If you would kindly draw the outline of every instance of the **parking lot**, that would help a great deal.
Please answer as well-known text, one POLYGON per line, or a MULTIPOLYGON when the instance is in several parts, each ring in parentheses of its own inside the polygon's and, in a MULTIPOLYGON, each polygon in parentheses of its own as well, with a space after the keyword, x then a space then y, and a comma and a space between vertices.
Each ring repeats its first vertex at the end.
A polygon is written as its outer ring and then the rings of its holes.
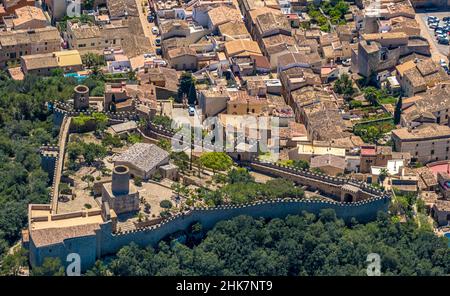
POLYGON ((428 16, 434 16, 438 17, 441 21, 441 26, 443 23, 442 21, 443 17, 450 17, 450 11, 428 11, 424 12, 416 12, 416 18, 421 28, 422 36, 428 39, 433 57, 433 60, 438 61, 441 59, 448 61, 448 57, 450 45, 439 44, 435 36, 434 29, 430 29, 427 24, 427 20, 428 16))

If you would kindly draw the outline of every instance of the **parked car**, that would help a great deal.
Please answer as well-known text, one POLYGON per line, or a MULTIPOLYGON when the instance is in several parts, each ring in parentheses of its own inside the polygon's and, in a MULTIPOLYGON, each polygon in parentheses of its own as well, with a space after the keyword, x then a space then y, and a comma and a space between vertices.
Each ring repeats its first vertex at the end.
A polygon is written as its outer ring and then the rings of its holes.
POLYGON ((342 61, 342 65, 346 66, 350 66, 351 64, 351 59, 349 58, 347 59, 346 59, 342 61))
POLYGON ((195 114, 195 108, 193 106, 189 106, 188 110, 189 116, 194 116, 195 114))
POLYGON ((436 29, 438 27, 438 23, 432 23, 429 25, 430 29, 436 29))
POLYGON ((159 33, 159 28, 155 26, 152 27, 152 32, 154 35, 158 35, 159 33))
POLYGON ((436 16, 428 16, 427 19, 428 22, 439 20, 440 19, 436 16))
POLYGON ((440 64, 442 66, 446 65, 446 61, 444 59, 440 59, 439 65, 440 64))
POLYGON ((152 14, 149 14, 147 17, 148 22, 151 23, 154 21, 154 18, 152 14))
POLYGON ((155 40, 155 44, 156 46, 160 46, 161 44, 161 39, 160 38, 156 38, 155 40))
POLYGON ((449 22, 450 21, 450 17, 448 15, 447 17, 443 17, 442 21, 443 20, 445 22, 449 22))
POLYGON ((448 37, 443 37, 445 38, 439 38, 438 41, 439 44, 448 45, 449 45, 450 42, 449 41, 448 37))

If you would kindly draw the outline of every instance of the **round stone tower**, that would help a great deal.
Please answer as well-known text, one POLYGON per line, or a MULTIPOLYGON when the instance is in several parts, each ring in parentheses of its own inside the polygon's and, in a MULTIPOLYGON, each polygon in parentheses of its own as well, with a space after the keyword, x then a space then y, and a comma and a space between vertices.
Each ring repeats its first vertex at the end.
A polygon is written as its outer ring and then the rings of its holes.
POLYGON ((114 195, 125 195, 129 193, 130 172, 128 167, 123 165, 118 165, 114 167, 112 175, 112 191, 114 195))
POLYGON ((89 107, 89 89, 87 86, 83 85, 77 85, 74 89, 74 94, 73 98, 74 102, 74 109, 77 110, 88 109, 89 107))

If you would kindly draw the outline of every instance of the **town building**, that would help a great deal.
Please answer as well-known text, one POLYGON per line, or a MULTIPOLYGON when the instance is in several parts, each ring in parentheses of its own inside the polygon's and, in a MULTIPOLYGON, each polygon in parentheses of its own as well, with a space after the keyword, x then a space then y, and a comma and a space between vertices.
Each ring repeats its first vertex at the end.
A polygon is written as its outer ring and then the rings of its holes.
POLYGON ((407 127, 407 126, 414 127, 426 123, 435 123, 443 125, 449 125, 450 107, 450 84, 446 83, 441 83, 429 89, 428 89, 423 93, 417 95, 410 98, 404 98, 402 102, 402 106, 401 125, 407 127))
POLYGON ((332 176, 343 175, 346 167, 346 163, 345 158, 340 157, 329 154, 325 154, 327 155, 323 155, 312 157, 310 163, 310 169, 317 169, 326 174, 332 176))
POLYGON ((42 54, 55 52, 61 50, 61 40, 60 35, 57 29, 49 26, 50 27, 40 28, 33 30, 23 30, 1 31, 0 34, 0 66, 4 67, 9 62, 14 62, 19 60, 21 56, 36 54, 42 54))
POLYGON ((352 50, 352 61, 353 69, 359 74, 365 77, 369 77, 383 70, 392 69, 397 65, 400 58, 412 53, 416 53, 427 56, 431 55, 428 41, 424 37, 418 36, 410 36, 403 32, 389 33, 383 33, 363 34, 362 39, 359 43, 357 50, 352 50))
POLYGON ((104 109, 106 111, 120 112, 125 111, 132 111, 134 107, 133 99, 129 96, 125 81, 120 83, 107 83, 105 86, 104 109))
POLYGON ((425 59, 421 60, 410 60, 402 64, 396 66, 397 75, 397 79, 400 84, 404 96, 412 97, 418 93, 423 92, 432 87, 442 82, 449 81, 448 75, 441 66, 430 59, 425 59))
POLYGON ((14 11, 14 15, 8 16, 3 16, 3 22, 5 25, 6 30, 29 30, 34 29, 43 28, 49 25, 47 20, 42 9, 32 6, 22 6, 24 7, 18 8, 14 11))
POLYGON ((450 153, 450 127, 448 126, 431 123, 429 124, 423 124, 414 128, 405 127, 398 129, 392 131, 392 139, 395 151, 402 152, 409 152, 411 155, 411 161, 425 163, 441 160, 445 160, 449 159, 450 153))
POLYGON ((77 50, 70 50, 68 51, 61 51, 50 53, 38 54, 22 56, 21 59, 21 63, 22 71, 26 74, 31 74, 36 75, 47 76, 51 75, 52 71, 56 69, 61 69, 64 73, 81 71, 83 67, 81 56, 77 50))
POLYGON ((184 70, 182 71, 190 70, 192 71, 198 69, 198 61, 196 53, 194 50, 188 47, 181 47, 179 48, 175 48, 168 51, 167 58, 170 66, 176 70, 184 70))
POLYGON ((202 111, 201 115, 203 115, 205 119, 209 117, 215 116, 218 114, 227 110, 227 103, 230 97, 226 88, 216 88, 204 90, 199 91, 198 97, 199 105, 202 111))

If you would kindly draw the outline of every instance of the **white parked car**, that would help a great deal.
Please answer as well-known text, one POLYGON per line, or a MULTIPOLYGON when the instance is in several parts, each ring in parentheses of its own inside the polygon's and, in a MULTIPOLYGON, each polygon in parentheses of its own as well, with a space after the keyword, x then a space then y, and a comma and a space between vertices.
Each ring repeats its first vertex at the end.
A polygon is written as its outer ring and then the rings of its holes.
POLYGON ((159 28, 155 26, 153 27, 152 28, 152 32, 154 35, 158 35, 159 33, 159 28))
POLYGON ((350 66, 351 64, 351 59, 349 58, 347 59, 346 59, 342 61, 342 65, 346 66, 350 66))

